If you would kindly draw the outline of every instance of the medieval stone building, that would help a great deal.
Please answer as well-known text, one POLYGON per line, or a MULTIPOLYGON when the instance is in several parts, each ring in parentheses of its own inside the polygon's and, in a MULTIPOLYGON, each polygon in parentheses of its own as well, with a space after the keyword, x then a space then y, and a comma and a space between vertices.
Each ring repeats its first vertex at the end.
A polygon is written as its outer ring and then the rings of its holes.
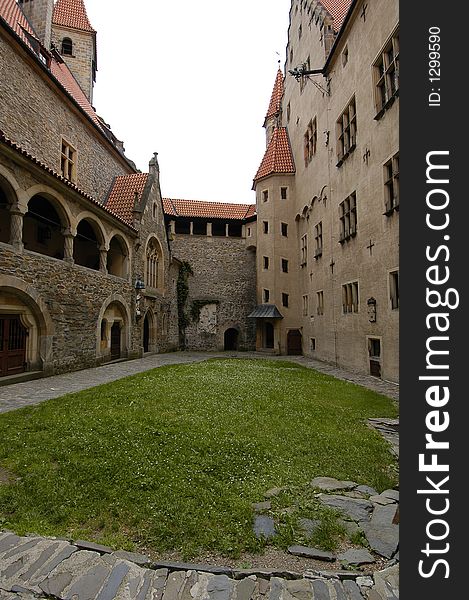
POLYGON ((394 0, 292 0, 285 75, 279 70, 265 121, 267 149, 254 181, 257 206, 257 308, 253 315, 257 324, 257 348, 284 354, 301 353, 355 370, 392 380, 398 380, 399 267, 398 262, 399 189, 398 115, 399 107, 399 55, 398 2, 394 0))
POLYGON ((398 122, 399 90, 398 0, 292 0, 285 72, 279 69, 265 119, 266 151, 254 179, 256 206, 161 198, 157 154, 150 159, 148 173, 141 173, 125 155, 123 145, 91 105, 97 66, 96 33, 80 0, 0 0, 0 384, 19 377, 52 374, 178 348, 200 350, 258 350, 268 354, 302 354, 391 380, 398 380, 399 271, 398 266, 399 186, 398 122))

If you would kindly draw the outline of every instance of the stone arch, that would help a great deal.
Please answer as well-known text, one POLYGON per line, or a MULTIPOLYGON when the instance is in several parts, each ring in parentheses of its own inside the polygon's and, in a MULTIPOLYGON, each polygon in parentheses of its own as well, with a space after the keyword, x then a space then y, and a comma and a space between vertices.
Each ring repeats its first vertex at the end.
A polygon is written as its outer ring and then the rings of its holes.
POLYGON ((76 219, 76 225, 74 229, 75 236, 74 240, 73 259, 76 264, 95 270, 105 270, 106 264, 106 256, 105 233, 102 225, 95 215, 87 211, 83 211, 76 219))
POLYGON ((148 308, 145 314, 143 321, 142 344, 144 353, 153 352, 157 352, 157 319, 155 314, 152 308, 148 308))
POLYGON ((111 294, 103 303, 99 313, 96 328, 96 352, 98 360, 105 361, 112 360, 116 358, 126 358, 129 353, 131 341, 130 323, 131 324, 130 310, 124 298, 119 294, 111 294), (113 354, 117 349, 112 345, 119 342, 119 356, 117 357, 113 354), (119 327, 119 339, 116 341, 116 327, 119 327))
POLYGON ((322 201, 326 201, 328 197, 327 195, 327 191, 328 187, 326 184, 325 186, 323 186, 319 195, 319 199, 322 201))
POLYGON ((147 239, 145 246, 145 252, 144 256, 145 264, 145 283, 147 288, 153 289, 157 289, 162 293, 164 290, 164 257, 161 243, 155 235, 150 235, 147 239))
POLYGON ((52 342, 54 331, 54 326, 46 305, 43 299, 34 288, 18 278, 7 275, 0 275, 0 316, 5 318, 13 316, 19 318, 21 325, 27 332, 25 340, 24 355, 24 371, 41 370, 49 374, 52 369, 52 342))
POLYGON ((240 343, 240 329, 238 325, 232 326, 225 329, 223 336, 223 345, 224 351, 238 351, 240 343))
POLYGON ((115 232, 108 240, 106 247, 108 248, 107 255, 107 269, 108 273, 115 276, 125 278, 129 276, 130 254, 129 246, 123 235, 119 232, 115 232))
POLYGON ((23 226, 22 239, 25 249, 58 259, 63 259, 65 255, 65 232, 70 232, 70 213, 62 196, 47 186, 35 185, 28 189, 25 196, 27 201, 26 210, 23 219, 23 226))

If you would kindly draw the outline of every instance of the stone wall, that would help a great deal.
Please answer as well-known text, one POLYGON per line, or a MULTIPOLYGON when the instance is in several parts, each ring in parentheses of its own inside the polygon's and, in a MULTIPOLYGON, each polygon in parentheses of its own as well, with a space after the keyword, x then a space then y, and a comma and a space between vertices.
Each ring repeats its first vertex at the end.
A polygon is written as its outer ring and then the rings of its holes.
POLYGON ((98 200, 104 200, 115 176, 134 172, 131 168, 89 120, 75 106, 36 62, 17 46, 13 49, 0 28, 0 79, 2 87, 2 108, 0 112, 0 128, 6 135, 57 172, 61 171, 61 144, 63 138, 77 150, 77 186, 98 200))
POLYGON ((189 295, 186 307, 186 314, 192 320, 186 330, 186 345, 189 350, 224 350, 224 337, 226 330, 232 328, 238 331, 238 346, 240 350, 255 350, 255 321, 246 317, 256 306, 256 279, 255 252, 246 249, 246 240, 242 238, 217 237, 176 234, 171 244, 172 253, 177 259, 190 263, 194 275, 189 277, 189 295))

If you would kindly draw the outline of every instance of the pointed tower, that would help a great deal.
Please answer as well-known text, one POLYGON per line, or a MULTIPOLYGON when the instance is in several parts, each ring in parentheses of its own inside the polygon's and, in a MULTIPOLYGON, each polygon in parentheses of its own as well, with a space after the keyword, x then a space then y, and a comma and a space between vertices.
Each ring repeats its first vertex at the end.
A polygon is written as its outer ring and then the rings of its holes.
POLYGON ((266 147, 268 147, 275 128, 280 127, 281 123, 281 103, 284 92, 284 80, 282 72, 279 67, 277 74, 270 102, 263 126, 266 130, 266 147))
POLYGON ((93 86, 96 79, 97 62, 96 47, 96 32, 89 21, 83 0, 57 0, 52 14, 52 42, 61 55, 91 104, 93 97, 93 86))
POLYGON ((19 0, 19 4, 20 4, 24 13, 35 32, 38 38, 45 47, 49 50, 51 43, 51 26, 54 4, 54 0, 19 0))

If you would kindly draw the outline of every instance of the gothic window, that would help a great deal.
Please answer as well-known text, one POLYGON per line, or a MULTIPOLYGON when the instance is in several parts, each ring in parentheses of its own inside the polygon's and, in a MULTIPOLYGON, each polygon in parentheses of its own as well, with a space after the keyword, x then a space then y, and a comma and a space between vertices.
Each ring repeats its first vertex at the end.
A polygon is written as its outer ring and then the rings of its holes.
POLYGON ((71 39, 69 38, 64 38, 62 41, 62 46, 61 51, 62 55, 66 55, 73 56, 73 43, 71 39))
POLYGON ((307 265, 307 234, 304 234, 301 239, 301 259, 300 266, 303 267, 307 265))
POLYGON ((161 287, 161 274, 160 274, 162 263, 162 258, 158 242, 154 238, 148 243, 146 255, 146 287, 156 289, 161 287))
POLYGON ((322 223, 323 222, 319 222, 315 227, 315 240, 316 244, 315 253, 315 258, 318 259, 321 255, 322 257, 323 244, 322 223))

